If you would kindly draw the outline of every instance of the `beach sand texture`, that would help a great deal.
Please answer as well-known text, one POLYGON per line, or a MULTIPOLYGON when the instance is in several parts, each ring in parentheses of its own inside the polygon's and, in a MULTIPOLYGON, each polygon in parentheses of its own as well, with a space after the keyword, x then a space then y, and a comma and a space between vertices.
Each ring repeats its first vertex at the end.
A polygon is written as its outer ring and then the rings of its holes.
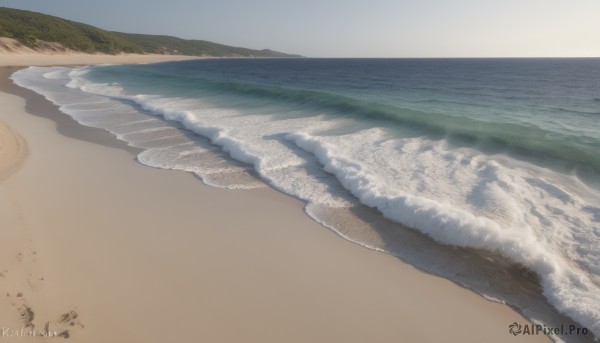
POLYGON ((1 180, 7 177, 19 168, 25 160, 27 153, 27 145, 20 135, 5 124, 0 123, 0 180, 1 180))
MULTIPOLYGON (((190 174, 144 167, 135 161, 135 150, 101 130, 80 126, 39 95, 15 86, 7 79, 16 69, 1 69, 0 118, 0 220, 0 326, 14 330, 24 327, 59 334, 75 342, 479 342, 518 342, 549 341, 544 336, 514 337, 507 332, 512 322, 528 323, 521 315, 507 306, 492 302, 445 279, 423 273, 392 256, 368 250, 339 237, 304 215, 301 203, 269 188, 233 191, 208 187, 190 174)), ((149 56, 114 58, 106 56, 0 56, 2 65, 123 63, 152 62, 149 56)), ((41 342, 44 338, 12 337, 5 341, 41 342)))

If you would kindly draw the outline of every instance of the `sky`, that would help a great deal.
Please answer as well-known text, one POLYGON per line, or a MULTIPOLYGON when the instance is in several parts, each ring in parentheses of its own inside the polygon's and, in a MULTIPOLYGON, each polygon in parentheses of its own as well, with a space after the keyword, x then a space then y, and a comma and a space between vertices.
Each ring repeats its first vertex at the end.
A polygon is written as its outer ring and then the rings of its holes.
POLYGON ((0 0, 0 6, 31 10, 89 24, 108 30, 134 33, 163 34, 189 39, 202 39, 229 45, 258 49, 264 48, 311 57, 600 57, 600 0, 327 0, 113 0, 93 1, 71 0, 0 0))

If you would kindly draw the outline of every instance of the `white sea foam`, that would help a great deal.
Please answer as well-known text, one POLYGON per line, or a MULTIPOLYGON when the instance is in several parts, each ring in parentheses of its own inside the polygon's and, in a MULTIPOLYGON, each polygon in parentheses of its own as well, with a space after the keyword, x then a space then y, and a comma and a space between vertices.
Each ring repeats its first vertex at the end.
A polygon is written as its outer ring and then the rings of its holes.
MULTIPOLYGON (((105 128, 132 145, 148 149, 138 155, 139 162, 152 166, 194 172, 208 184, 232 188, 258 187, 261 183, 252 177, 253 172, 273 187, 307 202, 307 212, 319 220, 319 208, 352 208, 360 203, 376 209, 387 218, 420 231, 441 243, 493 251, 528 267, 539 275, 545 296, 556 308, 600 336, 600 247, 597 242, 600 235, 600 193, 571 177, 502 155, 486 155, 474 149, 450 146, 446 140, 435 140, 423 137, 405 137, 398 131, 377 127, 359 130, 341 130, 349 119, 325 120, 318 116, 272 120, 274 115, 215 106, 203 99, 166 98, 155 95, 129 94, 118 84, 95 84, 85 79, 86 68, 29 68, 12 75, 16 83, 44 95, 81 124, 105 128), (158 117, 151 117, 118 100, 131 101, 158 117), (178 125, 207 139, 188 139, 178 125), (344 134, 322 134, 338 130, 344 134)), ((340 232, 346 238, 378 250, 387 250, 381 243, 370 244, 340 232)))
POLYGON ((576 319, 596 332, 600 329, 600 288, 594 281, 600 256, 595 236, 600 226, 593 214, 600 206, 591 199, 583 199, 561 188, 569 185, 564 178, 554 175, 551 171, 520 163, 504 165, 491 156, 485 156, 466 148, 451 148, 443 141, 436 141, 420 138, 381 140, 383 129, 376 128, 351 135, 332 137, 318 137, 305 133, 292 133, 288 137, 300 147, 314 154, 329 172, 337 176, 341 183, 366 205, 376 208, 386 217, 419 230, 442 243, 495 251, 537 272, 541 279, 545 295, 558 309, 576 319), (560 186, 548 183, 549 179, 562 180, 560 186))

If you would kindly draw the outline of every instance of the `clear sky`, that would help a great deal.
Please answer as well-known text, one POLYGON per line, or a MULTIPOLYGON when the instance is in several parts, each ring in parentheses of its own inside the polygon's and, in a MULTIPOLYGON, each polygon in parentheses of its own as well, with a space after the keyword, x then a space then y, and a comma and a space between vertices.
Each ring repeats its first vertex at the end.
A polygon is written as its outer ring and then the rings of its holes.
POLYGON ((314 57, 532 57, 567 56, 600 57, 600 0, 317 0, 108 0, 96 1, 74 0, 0 0, 0 6, 32 10, 90 24, 104 29, 134 33, 167 34, 189 39, 202 39, 230 45, 259 49, 268 48, 279 51, 314 57))

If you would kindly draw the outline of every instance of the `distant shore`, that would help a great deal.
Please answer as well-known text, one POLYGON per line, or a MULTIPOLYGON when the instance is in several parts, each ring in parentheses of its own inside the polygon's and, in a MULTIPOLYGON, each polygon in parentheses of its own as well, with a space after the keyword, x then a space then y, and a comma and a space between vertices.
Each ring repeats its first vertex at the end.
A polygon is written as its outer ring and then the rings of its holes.
MULTIPOLYGON (((22 65, 78 65, 108 63, 144 63, 191 58, 187 56, 143 55, 0 55, 0 211, 0 226, 4 234, 0 249, 0 286, 0 326, 12 329, 27 328, 69 336, 73 342, 403 342, 502 342, 549 341, 545 336, 512 336, 507 329, 512 322, 530 323, 510 307, 486 299, 445 279, 423 273, 389 255, 368 250, 338 237, 305 215, 300 202, 266 187, 249 191, 231 191, 205 186, 191 174, 150 168, 135 162, 135 150, 104 131, 79 125, 39 95, 13 85, 8 77, 22 65)), ((39 338, 19 337, 20 342, 39 342, 39 338)))
POLYGON ((98 64, 117 64, 140 63, 149 63, 195 59, 201 57, 177 55, 143 54, 124 54, 116 55, 96 54, 74 53, 61 54, 59 53, 37 53, 4 53, 0 54, 0 66, 28 66, 33 65, 37 66, 60 65, 75 65, 98 64))

